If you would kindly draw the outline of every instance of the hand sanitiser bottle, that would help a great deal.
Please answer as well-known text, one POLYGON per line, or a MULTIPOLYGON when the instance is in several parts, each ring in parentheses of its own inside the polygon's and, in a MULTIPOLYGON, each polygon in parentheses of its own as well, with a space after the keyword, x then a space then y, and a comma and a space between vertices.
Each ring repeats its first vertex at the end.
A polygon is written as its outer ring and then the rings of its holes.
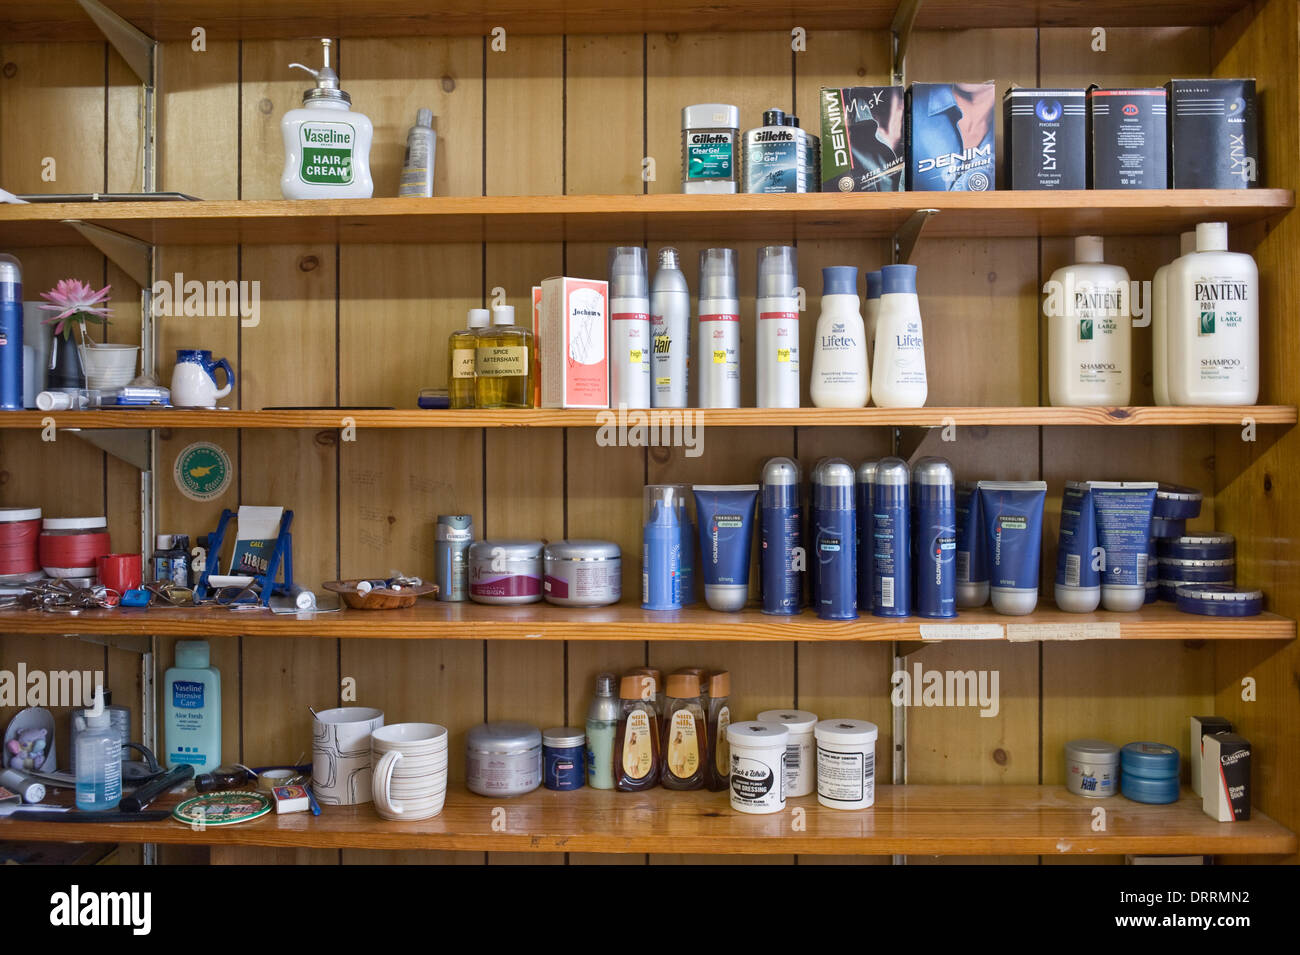
POLYGON ((77 809, 85 811, 110 810, 118 806, 122 796, 122 783, 121 774, 123 743, 120 730, 112 727, 110 709, 103 705, 103 687, 98 685, 93 710, 99 711, 92 716, 92 710, 85 711, 86 729, 76 737, 74 758, 76 767, 75 802, 77 809))
POLYGON ((1251 255, 1228 252, 1227 224, 1223 222, 1198 223, 1196 230, 1196 250, 1172 263, 1167 274, 1168 377, 1169 395, 1173 405, 1252 405, 1258 400, 1259 374, 1258 269, 1251 255))
POLYGON ((659 250, 658 267, 650 288, 651 333, 653 341, 651 360, 652 408, 686 408, 689 402, 690 298, 685 277, 681 270, 678 250, 670 247, 659 250))
POLYGON ((1075 264, 1056 270, 1045 287, 1044 313, 1048 326, 1048 363, 1049 399, 1051 406, 1124 406, 1131 401, 1131 320, 1128 273, 1123 267, 1103 264, 1103 239, 1097 236, 1080 236, 1075 239, 1075 264))
POLYGON ((373 135, 373 126, 368 116, 351 110, 351 97, 339 87, 339 76, 330 66, 330 39, 321 39, 324 56, 323 68, 316 70, 296 62, 289 66, 312 74, 317 85, 303 93, 303 108, 288 110, 281 122, 285 151, 285 164, 281 182, 282 195, 289 199, 330 198, 370 198, 373 193, 369 156, 373 135))
POLYGON ((876 406, 884 408, 918 408, 924 406, 928 392, 923 335, 916 285, 916 266, 899 264, 884 266, 881 270, 881 295, 873 361, 871 395, 876 406))
POLYGON ((700 327, 699 342, 699 408, 738 408, 740 404, 740 355, 739 306, 736 277, 737 266, 735 249, 711 248, 700 252, 700 285, 698 311, 700 327))
MULTIPOLYGON (((1168 384, 1168 333, 1167 310, 1168 298, 1167 277, 1172 261, 1157 269, 1152 280, 1152 354, 1153 388, 1155 403, 1159 406, 1171 406, 1168 384)), ((1180 233, 1180 258, 1196 250, 1196 231, 1180 233)))
POLYGON ((864 322, 859 311, 860 301, 857 292, 857 268, 849 266, 823 267, 823 291, 821 313, 817 324, 810 385, 810 397, 815 407, 837 407, 858 408, 866 406, 870 393, 864 322))
POLYGON ((646 250, 640 246, 611 248, 609 252, 610 374, 610 406, 643 409, 651 407, 651 352, 650 309, 647 285, 646 250))
POLYGON ((757 268, 758 281, 756 305, 758 333, 757 362, 757 406, 761 408, 798 408, 800 403, 799 346, 799 317, 797 292, 797 251, 792 246, 769 246, 758 249, 757 268))

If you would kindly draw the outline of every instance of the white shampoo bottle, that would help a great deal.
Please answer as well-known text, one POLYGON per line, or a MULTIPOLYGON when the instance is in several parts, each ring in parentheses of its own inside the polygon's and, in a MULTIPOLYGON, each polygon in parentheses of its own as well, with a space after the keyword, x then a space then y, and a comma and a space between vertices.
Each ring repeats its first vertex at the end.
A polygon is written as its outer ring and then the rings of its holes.
POLYGON ((651 366, 650 305, 648 291, 646 251, 642 246, 611 248, 609 254, 610 368, 611 406, 644 409, 651 407, 651 366))
POLYGON ((823 267, 823 292, 820 316, 817 323, 810 386, 810 397, 815 407, 860 408, 866 406, 870 393, 870 383, 867 365, 865 324, 860 313, 860 301, 857 291, 857 268, 849 266, 823 267))
POLYGON ((871 363, 875 353, 875 344, 878 322, 881 291, 881 270, 873 270, 865 273, 866 287, 866 298, 864 302, 864 315, 867 344, 868 367, 872 367, 871 363))
POLYGON ((1252 255, 1228 252, 1227 223, 1211 222, 1196 225, 1196 250, 1172 263, 1167 274, 1168 382, 1172 405, 1255 405, 1259 390, 1258 269, 1252 255))
POLYGON ((1080 236, 1075 239, 1075 264, 1056 270, 1045 287, 1044 314, 1047 320, 1049 401, 1052 406, 1123 406, 1130 403, 1132 385, 1130 287, 1128 271, 1119 266, 1103 264, 1103 239, 1098 236, 1080 236))
MULTIPOLYGON (((1155 403, 1159 406, 1168 406, 1172 404, 1169 396, 1168 379, 1168 339, 1167 306, 1168 302, 1167 275, 1172 262, 1158 268, 1152 280, 1152 352, 1153 390, 1155 403)), ((1180 257, 1195 251, 1195 231, 1188 231, 1180 234, 1180 257)))
POLYGON ((791 246, 769 246, 758 249, 757 266, 757 294, 756 303, 758 338, 757 351, 757 406, 763 408, 797 408, 800 404, 799 339, 799 317, 797 291, 797 250, 791 246))
POLYGON ((916 266, 898 264, 885 266, 881 270, 881 291, 872 374, 872 399, 879 408, 918 408, 924 406, 928 393, 923 331, 916 287, 916 266))
POLYGON ((288 199, 337 198, 370 198, 374 192, 369 159, 374 127, 366 115, 351 110, 351 97, 339 87, 339 76, 330 66, 330 39, 321 39, 323 50, 323 66, 319 71, 295 62, 289 66, 310 73, 316 79, 316 87, 303 92, 303 108, 289 110, 282 119, 281 127, 285 151, 285 162, 281 182, 282 195, 288 199))

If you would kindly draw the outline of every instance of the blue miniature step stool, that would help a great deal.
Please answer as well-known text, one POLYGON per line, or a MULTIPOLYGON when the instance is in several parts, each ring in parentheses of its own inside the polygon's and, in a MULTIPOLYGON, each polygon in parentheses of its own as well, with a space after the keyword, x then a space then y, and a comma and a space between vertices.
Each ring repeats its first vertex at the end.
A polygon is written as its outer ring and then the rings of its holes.
MULTIPOLYGON (((276 540, 270 554, 265 573, 253 575, 253 585, 259 589, 256 595, 246 592, 228 603, 260 603, 268 608, 273 594, 289 594, 293 588, 291 523, 293 519, 293 510, 285 509, 281 516, 276 540), (283 567, 283 580, 277 582, 276 578, 283 567)), ((236 518, 236 512, 227 508, 222 511, 216 531, 208 537, 208 557, 196 588, 196 595, 199 600, 207 599, 211 588, 209 582, 212 567, 214 563, 219 567, 224 538, 230 522, 236 518)))

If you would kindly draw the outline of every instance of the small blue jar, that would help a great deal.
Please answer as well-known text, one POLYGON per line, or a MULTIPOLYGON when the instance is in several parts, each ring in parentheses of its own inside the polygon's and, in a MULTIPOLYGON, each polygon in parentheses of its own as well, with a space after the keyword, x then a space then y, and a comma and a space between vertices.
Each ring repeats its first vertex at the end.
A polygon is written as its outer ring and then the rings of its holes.
POLYGON ((586 738, 584 729, 573 727, 558 727, 543 731, 543 783, 545 788, 558 791, 571 791, 585 786, 585 757, 586 738))
POLYGON ((1121 791, 1124 796, 1136 802, 1152 804, 1166 804, 1176 802, 1179 797, 1179 751, 1175 748, 1161 742, 1130 742, 1121 749, 1121 791))

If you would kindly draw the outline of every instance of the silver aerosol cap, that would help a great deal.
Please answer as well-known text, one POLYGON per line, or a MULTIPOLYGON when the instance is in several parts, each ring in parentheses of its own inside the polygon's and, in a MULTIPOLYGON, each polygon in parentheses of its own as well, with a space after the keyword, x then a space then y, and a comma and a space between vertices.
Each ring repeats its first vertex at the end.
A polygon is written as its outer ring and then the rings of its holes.
POLYGON ((737 298, 737 255, 735 250, 727 248, 711 248, 700 251, 700 299, 722 299, 733 300, 737 298))
POLYGON ((611 298, 645 298, 648 294, 647 263, 646 250, 638 245, 633 247, 614 247, 610 249, 608 258, 609 280, 609 293, 611 298))
POLYGON ((825 462, 815 494, 815 503, 818 508, 828 510, 852 510, 855 504, 856 472, 852 465, 840 458, 832 458, 825 462))
POLYGON ((0 283, 9 284, 22 284, 22 271, 20 261, 10 254, 0 254, 0 283))
POLYGON ((875 474, 875 485, 906 486, 910 483, 910 474, 907 462, 900 458, 894 457, 887 457, 878 462, 875 474))
POLYGON ((955 480, 953 471, 949 462, 945 459, 937 457, 925 457, 918 460, 912 468, 912 479, 915 484, 949 487, 955 487, 955 480))
POLYGON ((858 467, 857 472, 857 480, 859 484, 873 484, 879 462, 872 460, 862 462, 858 467))
POLYGON ((757 255, 757 298, 794 298, 797 284, 797 250, 791 246, 768 246, 759 248, 757 255))
POLYGON ((800 478, 799 466, 792 459, 784 457, 775 457, 767 461, 763 468, 761 481, 762 485, 779 485, 783 486, 798 485, 800 478))

